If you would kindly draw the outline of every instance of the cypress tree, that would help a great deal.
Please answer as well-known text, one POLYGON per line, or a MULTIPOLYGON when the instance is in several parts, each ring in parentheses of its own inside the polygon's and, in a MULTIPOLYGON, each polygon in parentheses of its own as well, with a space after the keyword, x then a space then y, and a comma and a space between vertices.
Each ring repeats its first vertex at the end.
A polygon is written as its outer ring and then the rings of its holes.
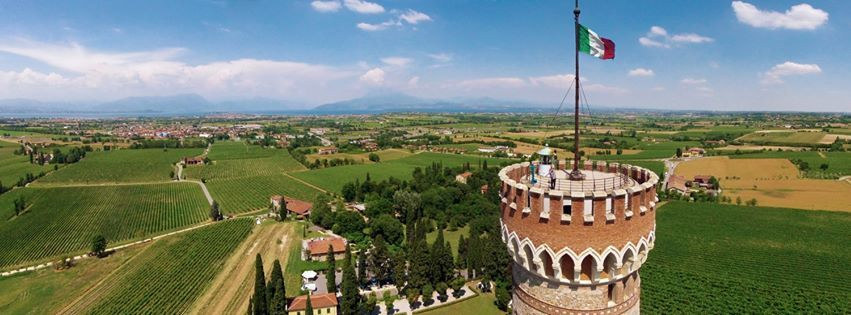
POLYGON ((263 264, 261 256, 257 253, 255 264, 255 287, 253 300, 254 306, 253 310, 255 315, 268 315, 265 283, 265 274, 263 268, 263 264))
POLYGON ((467 241, 462 234, 459 239, 458 248, 457 250, 458 254, 458 258, 457 263, 458 267, 462 269, 466 268, 467 263, 466 258, 467 260, 467 241))
POLYGON ((280 262, 277 258, 273 263, 273 267, 270 279, 267 286, 267 296, 269 303, 267 304, 271 314, 285 314, 286 302, 285 283, 280 262))
POLYGON ((306 304, 305 315, 313 315, 313 309, 311 301, 310 295, 308 292, 306 304))
POLYGON ((347 246, 346 258, 343 264, 343 277, 341 285, 342 296, 341 303, 341 315, 354 315, 359 314, 361 306, 361 299, 353 263, 351 260, 351 253, 349 248, 347 246))
POLYGON ((418 223, 415 229, 417 237, 416 236, 408 254, 408 261, 410 262, 408 278, 408 285, 412 287, 420 288, 428 282, 430 277, 431 269, 429 265, 430 258, 428 245, 425 239, 425 221, 423 220, 418 223))
POLYGON ((367 266, 366 259, 366 254, 359 251, 357 262, 358 263, 357 268, 357 276, 359 285, 362 287, 366 286, 367 282, 367 278, 366 267, 367 266))
POLYGON ((327 256, 327 262, 328 264, 326 272, 326 283, 327 289, 329 293, 337 293, 336 278, 336 263, 333 250, 333 247, 329 244, 327 256))
POLYGON ((429 252, 430 270, 430 275, 429 277, 430 283, 435 283, 444 281, 444 275, 446 272, 444 268, 442 259, 444 250, 443 248, 445 240, 443 230, 439 230, 437 237, 435 241, 432 245, 429 252))

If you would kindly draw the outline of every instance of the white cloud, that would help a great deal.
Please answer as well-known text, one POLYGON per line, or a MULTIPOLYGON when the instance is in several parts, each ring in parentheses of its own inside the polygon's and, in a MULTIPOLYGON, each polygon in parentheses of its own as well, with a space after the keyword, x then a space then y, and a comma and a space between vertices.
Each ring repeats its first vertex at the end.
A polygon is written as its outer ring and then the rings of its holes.
POLYGON ((470 89, 491 88, 516 88, 526 86, 526 81, 521 78, 515 77, 495 77, 491 78, 482 78, 478 79, 466 80, 459 82, 458 85, 464 88, 470 89))
POLYGON ((636 68, 629 71, 628 74, 629 76, 638 77, 647 77, 654 76, 655 74, 653 70, 651 69, 640 68, 636 68))
POLYGON ((656 36, 667 37, 668 35, 667 30, 659 26, 652 26, 651 28, 648 36, 656 36))
POLYGON ((337 12, 342 6, 340 1, 335 0, 331 1, 311 1, 311 5, 313 9, 319 12, 337 12))
POLYGON ((692 33, 688 33, 686 34, 679 34, 675 35, 670 38, 672 42, 687 43, 704 43, 713 42, 714 39, 696 34, 692 33))
MULTIPOLYGON (((571 74, 559 74, 555 75, 533 77, 530 77, 529 80, 530 84, 535 85, 540 85, 549 87, 554 88, 558 88, 565 89, 569 87, 571 83, 573 83, 575 79, 575 75, 571 74)), ((582 77, 579 78, 582 79, 582 77)))
POLYGON ((451 54, 443 53, 439 53, 435 54, 429 54, 427 55, 435 61, 441 63, 447 63, 453 60, 453 56, 451 54))
MULTIPOLYGON (((247 59, 229 60, 193 65, 175 59, 186 49, 180 48, 167 48, 147 51, 129 52, 110 52, 94 51, 75 43, 65 44, 52 44, 17 39, 0 45, 0 51, 29 58, 61 70, 67 74, 43 73, 26 68, 20 71, 0 71, 0 97, 21 97, 73 99, 91 99, 93 94, 102 99, 146 95, 162 95, 180 93, 197 93, 210 97, 255 96, 318 99, 314 93, 324 93, 330 84, 343 90, 340 80, 356 78, 357 73, 350 69, 291 61, 247 59)), ((331 95, 325 94, 321 98, 331 98, 331 95)))
POLYGON ((423 13, 409 9, 408 11, 398 17, 401 19, 410 24, 417 24, 420 22, 429 21, 433 20, 429 16, 423 13))
POLYGON ((818 74, 822 72, 820 66, 816 64, 803 64, 787 61, 785 62, 774 66, 768 71, 762 74, 762 78, 761 83, 766 85, 775 84, 783 84, 782 77, 789 76, 814 74, 818 74))
POLYGON ((384 7, 376 3, 360 0, 344 0, 344 5, 350 10, 358 13, 367 14, 374 14, 386 12, 385 11, 384 7))
POLYGON ((639 39, 639 43, 644 46, 647 47, 656 47, 669 48, 670 46, 661 42, 651 39, 647 37, 640 37, 639 39))
POLYGON ((383 30, 389 27, 389 26, 398 25, 398 23, 393 21, 386 21, 386 22, 375 24, 366 23, 362 22, 357 24, 357 27, 362 30, 367 31, 378 31, 383 30))
POLYGON ((594 92, 604 93, 609 94, 623 94, 629 92, 628 90, 623 88, 604 85, 595 83, 596 84, 588 84, 581 86, 585 91, 594 92))
POLYGON ((368 83, 374 85, 380 85, 384 83, 385 79, 385 72, 380 68, 374 68, 367 71, 367 72, 360 76, 360 81, 368 83))
POLYGON ((408 86, 410 87, 414 87, 418 86, 420 78, 418 76, 414 76, 408 80, 408 86))
POLYGON ((705 79, 685 78, 680 81, 680 82, 684 84, 691 85, 702 85, 707 83, 709 82, 705 79))
POLYGON ((672 44, 697 44, 713 42, 713 38, 708 37, 693 33, 686 33, 670 35, 667 30, 659 26, 652 26, 647 34, 639 38, 639 43, 646 47, 671 48, 672 44))
POLYGON ((381 61, 385 64, 392 66, 400 67, 404 67, 410 64, 413 60, 409 58, 401 57, 386 57, 381 59, 381 61))
POLYGON ((806 3, 795 5, 783 13, 775 11, 764 11, 749 3, 741 1, 733 1, 731 5, 738 20, 743 23, 757 28, 776 29, 809 30, 813 30, 828 22, 829 14, 821 9, 817 9, 806 3))

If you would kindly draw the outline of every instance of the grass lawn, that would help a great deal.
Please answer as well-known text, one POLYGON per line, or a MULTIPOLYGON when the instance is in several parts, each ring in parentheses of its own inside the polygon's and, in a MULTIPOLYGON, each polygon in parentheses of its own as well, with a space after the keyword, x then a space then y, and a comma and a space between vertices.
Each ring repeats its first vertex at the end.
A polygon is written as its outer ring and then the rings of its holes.
POLYGON ((427 166, 433 163, 441 163, 445 166, 460 166, 468 162, 475 167, 481 161, 487 160, 489 167, 497 167, 502 162, 508 162, 512 160, 504 159, 486 158, 467 155, 433 153, 428 151, 392 161, 371 164, 342 166, 292 173, 296 177, 326 190, 339 193, 344 184, 357 179, 364 181, 368 172, 372 181, 380 181, 392 177, 400 179, 410 179, 415 168, 427 166))
MULTIPOLYGON (((462 228, 452 231, 444 230, 444 236, 445 240, 449 242, 452 248, 452 252, 453 256, 457 258, 459 240, 461 235, 462 235, 469 240, 469 232, 470 228, 468 224, 462 228)), ((427 241, 430 245, 436 240, 438 232, 434 231, 427 234, 427 241)))
POLYGON ((127 149, 108 151, 89 152, 84 159, 77 163, 70 165, 39 179, 37 183, 46 185, 55 184, 81 184, 114 183, 166 181, 171 180, 170 173, 176 169, 172 166, 184 157, 193 157, 202 153, 203 149, 196 148, 192 149, 127 149))
MULTIPOLYGON (((319 272, 323 271, 327 269, 327 262, 309 261, 305 261, 301 259, 302 243, 303 237, 302 230, 306 223, 297 221, 294 236, 290 241, 294 243, 290 250, 286 266, 284 266, 285 285, 288 297, 294 297, 301 294, 302 279, 301 275, 303 271, 312 270, 319 272)), ((336 266, 340 268, 339 261, 336 266)))
POLYGON ((846 248, 851 236, 851 214, 842 212, 810 211, 776 208, 734 206, 702 203, 668 202, 657 213, 656 243, 641 271, 642 283, 641 311, 654 314, 682 313, 687 314, 730 313, 845 313, 851 306, 851 272, 846 266, 851 265, 851 252, 846 248))
POLYGON ((431 315, 449 315, 472 314, 505 314, 498 309, 494 303, 496 299, 493 293, 481 293, 476 296, 447 306, 421 312, 416 312, 416 314, 431 315))

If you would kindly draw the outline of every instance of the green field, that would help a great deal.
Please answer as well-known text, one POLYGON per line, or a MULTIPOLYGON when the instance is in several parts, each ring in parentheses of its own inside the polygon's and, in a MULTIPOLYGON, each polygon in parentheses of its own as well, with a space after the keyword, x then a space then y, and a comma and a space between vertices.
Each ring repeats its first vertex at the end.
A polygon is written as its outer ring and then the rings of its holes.
POLYGON ((748 134, 738 139, 740 141, 748 143, 763 144, 787 144, 791 145, 800 144, 817 144, 828 133, 822 132, 807 132, 801 131, 797 132, 793 131, 786 132, 785 130, 781 132, 757 132, 748 134))
POLYGON ((207 220, 209 206, 199 187, 193 183, 172 183, 168 184, 132 185, 89 187, 23 188, 0 195, 0 239, 4 240, 0 245, 0 267, 8 267, 28 262, 33 262, 68 254, 80 254, 88 251, 93 236, 100 233, 106 237, 111 246, 124 241, 135 239, 201 222, 207 220), (12 200, 21 195, 25 196, 30 205, 26 212, 15 218, 12 200))
POLYGON ((181 314, 187 312, 197 297, 202 293, 217 274, 220 267, 251 231, 252 219, 236 219, 215 224, 182 234, 159 240, 100 284, 83 299, 81 309, 91 314, 133 314, 137 313, 156 314, 181 314))
POLYGON ((163 181, 170 180, 170 172, 174 171, 173 165, 185 157, 193 157, 201 154, 204 149, 138 149, 134 150, 126 149, 124 150, 89 152, 85 158, 79 162, 64 168, 37 181, 40 184, 79 184, 114 183, 129 183, 163 181))
POLYGON ((816 178, 829 176, 820 176, 823 175, 832 175, 829 177, 838 177, 851 175, 851 152, 824 152, 802 151, 764 151, 766 152, 739 154, 741 155, 729 155, 730 158, 736 159, 759 158, 779 158, 792 160, 797 159, 805 161, 809 164, 810 171, 808 171, 807 176, 816 178), (819 168, 820 164, 828 164, 828 169, 822 172, 819 168))
POLYGON ((45 165, 43 166, 29 163, 29 158, 24 155, 14 155, 12 152, 18 148, 14 146, 10 146, 6 147, 0 147, 0 183, 4 187, 10 187, 16 184, 20 178, 23 178, 27 173, 31 173, 36 176, 42 171, 46 173, 53 170, 53 165, 45 165))
POLYGON ((489 167, 497 167, 503 162, 510 162, 512 160, 492 158, 487 158, 465 155, 425 152, 408 157, 381 163, 362 165, 348 165, 308 171, 291 173, 296 177, 331 192, 340 192, 344 184, 357 179, 364 181, 368 172, 372 181, 378 181, 393 177, 400 179, 410 179, 415 168, 427 166, 433 163, 441 163, 445 166, 456 167, 468 162, 475 168, 480 161, 487 160, 489 167))
POLYGON ((614 161, 627 160, 662 159, 672 157, 676 154, 676 148, 695 147, 701 146, 700 143, 691 141, 667 141, 653 143, 641 142, 638 144, 637 149, 642 151, 635 154, 609 155, 591 155, 589 159, 598 160, 610 160, 614 161))
POLYGON ((851 252, 847 247, 851 237, 851 213, 734 206, 703 203, 671 202, 658 209, 656 243, 641 271, 642 283, 641 311, 654 314, 763 313, 810 313, 814 314, 845 313, 851 308, 851 275, 851 252))
MULTIPOLYGON (((279 175, 284 172, 296 171, 305 169, 301 164, 294 159, 286 150, 278 149, 261 149, 272 153, 272 155, 260 158, 253 158, 213 160, 213 163, 208 165, 191 165, 186 167, 184 171, 187 178, 201 179, 202 178, 207 180, 241 178, 245 177, 279 175)), ((211 155, 219 149, 215 144, 210 152, 211 155)))

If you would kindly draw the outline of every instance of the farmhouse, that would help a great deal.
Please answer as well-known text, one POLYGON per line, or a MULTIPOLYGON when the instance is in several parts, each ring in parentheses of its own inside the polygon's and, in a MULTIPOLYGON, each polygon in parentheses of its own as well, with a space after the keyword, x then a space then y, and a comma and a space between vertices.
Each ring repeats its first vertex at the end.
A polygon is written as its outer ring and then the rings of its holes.
POLYGON ((689 192, 689 190, 686 185, 686 181, 685 177, 680 176, 676 175, 671 175, 668 179, 666 186, 666 190, 670 192, 677 192, 681 194, 685 194, 689 192))
POLYGON ((191 157, 193 158, 184 157, 183 159, 184 165, 194 165, 203 164, 204 162, 204 158, 202 157, 191 157))
POLYGON ((334 154, 338 152, 338 149, 335 147, 323 147, 318 149, 318 154, 323 155, 327 155, 334 154))
POLYGON ((456 176, 456 181, 462 183, 467 183, 467 178, 468 178, 473 174, 470 172, 465 172, 456 176))
MULTIPOLYGON (((326 293, 324 294, 314 294, 310 295, 310 299, 313 310, 313 314, 336 315, 337 311, 338 301, 335 293, 326 293)), ((288 315, 305 315, 307 303, 307 295, 295 297, 288 307, 288 315)))
POLYGON ((335 257, 335 259, 342 259, 344 255, 347 244, 347 240, 339 237, 321 237, 306 241, 306 250, 312 260, 319 261, 326 261, 329 247, 329 245, 331 246, 335 257))
POLYGON ((696 175, 695 177, 694 175, 693 185, 698 185, 696 186, 706 188, 710 189, 714 188, 711 182, 710 181, 712 176, 708 175, 696 175))
POLYGON ((285 206, 288 212, 296 215, 300 218, 303 218, 309 215, 310 211, 312 208, 312 203, 292 198, 285 198, 279 195, 274 195, 270 197, 270 202, 272 206, 272 212, 277 213, 280 209, 282 205, 282 201, 285 201, 285 206))
POLYGON ((696 157, 701 156, 705 154, 705 150, 701 148, 689 148, 688 151, 692 157, 696 157))

